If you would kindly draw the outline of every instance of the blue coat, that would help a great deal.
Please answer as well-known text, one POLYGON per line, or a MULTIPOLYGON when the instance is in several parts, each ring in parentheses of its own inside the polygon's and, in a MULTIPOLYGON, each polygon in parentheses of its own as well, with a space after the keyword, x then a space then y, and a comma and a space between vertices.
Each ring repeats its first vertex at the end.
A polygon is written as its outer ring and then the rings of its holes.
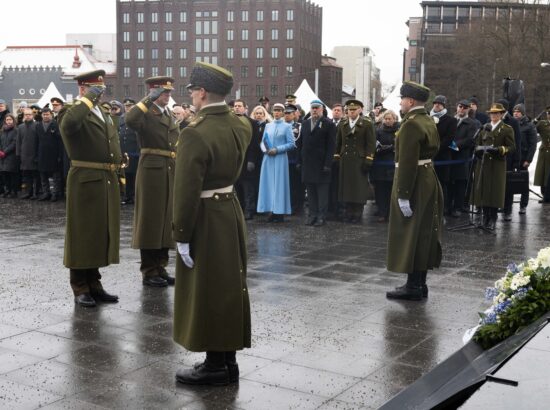
POLYGON ((262 140, 267 150, 273 148, 277 148, 277 155, 271 156, 264 153, 260 176, 259 195, 257 209, 258 213, 271 212, 277 214, 291 214, 288 162, 287 151, 295 149, 294 137, 291 126, 280 119, 266 125, 262 140))

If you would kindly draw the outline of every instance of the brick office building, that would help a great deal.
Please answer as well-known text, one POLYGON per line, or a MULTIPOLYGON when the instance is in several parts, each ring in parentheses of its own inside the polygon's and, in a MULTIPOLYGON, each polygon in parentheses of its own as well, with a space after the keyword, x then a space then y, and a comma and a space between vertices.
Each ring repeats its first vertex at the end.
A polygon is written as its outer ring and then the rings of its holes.
POLYGON ((145 1, 117 0, 117 78, 115 94, 121 98, 128 96, 139 98, 145 94, 144 79, 150 76, 169 75, 176 79, 176 88, 173 94, 176 102, 189 101, 185 87, 188 83, 191 70, 195 61, 211 62, 227 68, 234 74, 235 82, 231 97, 239 96, 254 106, 260 96, 266 95, 273 101, 283 101, 286 94, 294 92, 304 78, 313 85, 316 71, 321 65, 322 19, 322 8, 307 0, 252 0, 248 1, 228 0, 177 0, 169 1, 151 0, 145 1))

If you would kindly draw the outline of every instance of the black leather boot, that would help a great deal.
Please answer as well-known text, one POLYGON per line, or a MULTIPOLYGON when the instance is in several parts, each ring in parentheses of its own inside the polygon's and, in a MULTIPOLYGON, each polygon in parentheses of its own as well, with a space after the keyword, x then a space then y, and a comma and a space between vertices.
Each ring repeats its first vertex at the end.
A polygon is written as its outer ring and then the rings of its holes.
POLYGON ((422 280, 420 272, 416 271, 408 274, 407 283, 403 286, 395 288, 395 290, 386 292, 386 296, 388 299, 411 300, 418 301, 422 300, 423 296, 422 286, 421 282, 422 280))
POLYGON ((422 296, 423 298, 427 298, 428 296, 428 287, 426 282, 427 278, 427 271, 421 271, 421 278, 422 292, 422 296))
POLYGON ((239 380, 239 370, 238 365, 236 359, 236 351, 231 351, 229 352, 225 352, 225 362, 228 369, 229 375, 229 379, 230 383, 237 383, 239 380))
POLYGON ((176 373, 176 381, 184 384, 224 386, 230 384, 229 372, 225 362, 225 352, 207 352, 207 356, 205 361, 194 366, 193 368, 189 369, 178 370, 176 373))

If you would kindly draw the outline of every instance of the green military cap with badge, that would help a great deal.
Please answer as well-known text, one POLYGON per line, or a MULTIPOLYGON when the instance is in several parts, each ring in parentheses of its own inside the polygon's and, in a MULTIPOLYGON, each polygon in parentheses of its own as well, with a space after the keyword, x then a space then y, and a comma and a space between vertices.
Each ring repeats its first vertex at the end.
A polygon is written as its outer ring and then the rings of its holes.
POLYGON ((355 99, 351 99, 347 101, 346 100, 345 107, 349 110, 354 110, 365 107, 361 101, 355 99))
POLYGON ((504 106, 502 104, 498 103, 493 103, 490 108, 487 112, 490 113, 502 113, 506 112, 506 110, 504 106))
POLYGON ((188 90, 203 88, 208 92, 224 96, 230 93, 233 86, 233 75, 227 70, 222 67, 213 64, 201 62, 197 62, 194 67, 191 73, 190 82, 187 86, 188 90))
POLYGON ((105 85, 104 78, 105 74, 105 70, 93 70, 95 71, 90 71, 79 75, 74 77, 74 80, 76 80, 79 86, 100 87, 104 87, 105 85))
POLYGON ((173 90, 174 88, 174 78, 165 76, 154 76, 156 77, 151 77, 146 79, 144 83, 148 85, 149 89, 156 88, 162 88, 166 90, 173 90))
POLYGON ((400 95, 402 98, 407 97, 422 102, 426 102, 429 98, 430 92, 429 88, 421 84, 411 81, 404 81, 400 89, 400 95))

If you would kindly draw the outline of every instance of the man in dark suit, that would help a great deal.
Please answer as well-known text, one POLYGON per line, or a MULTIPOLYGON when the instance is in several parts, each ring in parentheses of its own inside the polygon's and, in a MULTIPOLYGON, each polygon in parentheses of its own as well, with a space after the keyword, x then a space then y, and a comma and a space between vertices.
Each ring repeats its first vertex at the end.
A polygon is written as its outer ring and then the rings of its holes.
POLYGON ((50 199, 53 203, 62 196, 62 185, 61 178, 63 149, 61 140, 61 136, 57 122, 53 118, 52 111, 48 108, 41 109, 42 123, 37 123, 36 128, 38 139, 38 170, 40 174, 42 190, 42 194, 37 200, 44 201, 50 199), (53 193, 51 192, 49 180, 50 176, 53 180, 53 193))
POLYGON ((328 209, 328 198, 331 168, 335 147, 335 138, 336 128, 333 122, 322 115, 324 106, 320 100, 316 99, 310 102, 310 117, 302 123, 300 137, 297 142, 297 146, 299 153, 299 162, 302 172, 302 181, 306 186, 309 208, 309 217, 306 224, 319 227, 325 225, 326 216, 328 209))

